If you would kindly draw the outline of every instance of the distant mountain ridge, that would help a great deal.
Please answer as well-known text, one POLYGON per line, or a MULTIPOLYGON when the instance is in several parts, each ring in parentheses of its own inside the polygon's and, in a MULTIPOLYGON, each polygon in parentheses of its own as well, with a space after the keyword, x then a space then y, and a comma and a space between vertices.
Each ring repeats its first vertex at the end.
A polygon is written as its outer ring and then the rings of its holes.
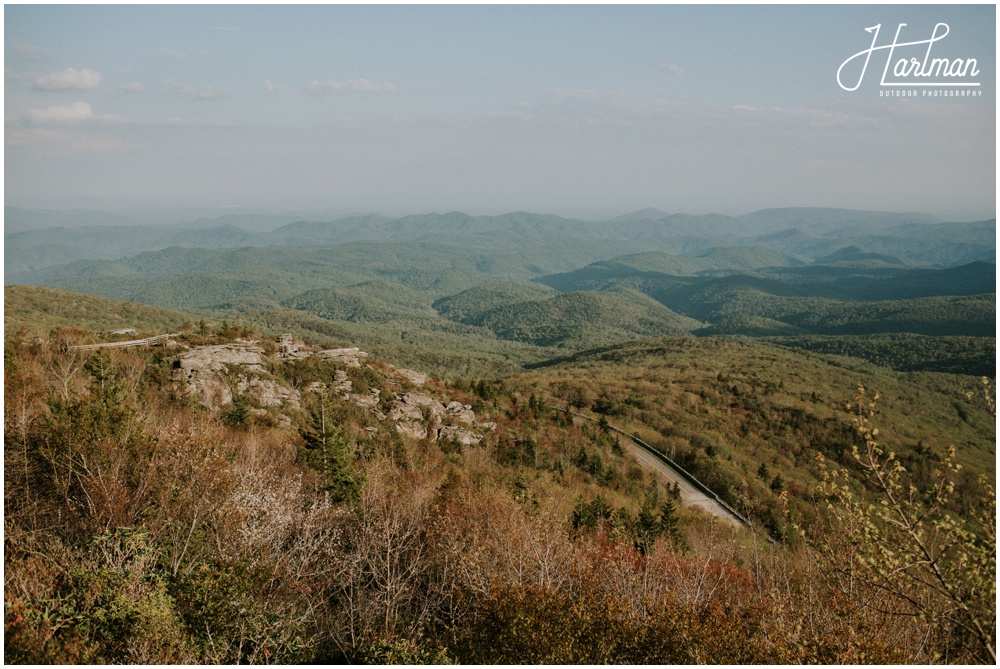
POLYGON ((907 348, 934 349, 924 338, 950 338, 930 364, 942 369, 985 369, 995 331, 995 221, 945 224, 923 215, 801 208, 755 212, 746 216, 668 214, 648 209, 610 221, 583 221, 523 212, 481 217, 458 212, 400 217, 362 215, 331 221, 285 221, 263 232, 228 224, 187 229, 172 227, 89 226, 7 234, 7 283, 34 284, 285 331, 361 342, 376 352, 391 351, 425 366, 506 371, 559 354, 655 336, 700 336, 786 337, 800 346, 841 350, 820 337, 864 337, 866 355, 912 368, 916 363, 907 348))
MULTIPOLYGON (((563 246, 566 242, 611 244, 605 257, 643 251, 659 251, 684 256, 699 256, 721 247, 761 247, 810 262, 853 246, 860 252, 884 255, 913 265, 954 266, 978 260, 995 261, 995 221, 944 223, 929 215, 814 208, 768 209, 737 217, 714 214, 693 215, 645 209, 607 221, 587 221, 516 211, 498 216, 475 216, 460 212, 414 215, 395 218, 373 215, 353 216, 335 220, 288 220, 279 216, 232 214, 184 225, 157 226, 137 225, 125 216, 113 215, 105 219, 112 225, 96 225, 102 220, 98 212, 74 214, 76 225, 21 230, 16 220, 26 217, 25 212, 8 207, 8 217, 14 219, 5 231, 5 279, 25 277, 32 271, 83 260, 110 260, 175 246, 190 248, 223 248, 330 245, 364 241, 416 241, 484 249, 522 249, 528 246, 563 246)), ((69 214, 62 212, 54 220, 65 222, 69 214)))

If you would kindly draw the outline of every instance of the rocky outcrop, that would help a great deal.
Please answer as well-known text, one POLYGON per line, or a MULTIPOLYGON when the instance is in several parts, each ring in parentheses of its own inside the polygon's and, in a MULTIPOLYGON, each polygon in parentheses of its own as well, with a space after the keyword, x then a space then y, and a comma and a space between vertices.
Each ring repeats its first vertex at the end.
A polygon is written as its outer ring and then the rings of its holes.
POLYGON ((333 390, 335 391, 344 392, 348 392, 352 389, 353 385, 346 372, 342 370, 336 370, 334 373, 333 383, 334 381, 333 390))
POLYGON ((298 393, 272 382, 264 382, 246 374, 264 370, 264 351, 253 342, 235 342, 228 344, 198 347, 182 354, 174 364, 172 379, 182 392, 195 395, 203 405, 211 407, 225 406, 232 403, 232 389, 226 376, 231 370, 243 372, 237 375, 236 392, 247 392, 266 405, 282 405, 282 397, 290 397, 294 393, 294 406, 298 407, 298 393))
POLYGON ((299 345, 295 343, 291 334, 283 334, 278 339, 277 346, 278 350, 277 355, 280 359, 284 359, 289 360, 308 357, 310 353, 302 349, 299 345))
POLYGON ((402 434, 419 440, 427 438, 428 434, 426 426, 422 423, 414 421, 404 421, 395 423, 395 429, 402 434))
POLYGON ((356 348, 343 348, 323 350, 313 354, 314 355, 324 359, 340 362, 349 367, 361 367, 361 359, 368 357, 368 353, 360 350, 356 348))
POLYGON ((395 424, 397 431, 419 439, 428 438, 434 441, 438 439, 452 441, 466 445, 477 445, 484 436, 450 423, 458 421, 471 427, 476 424, 475 415, 470 406, 453 401, 446 406, 437 400, 425 394, 411 392, 397 395, 388 408, 388 419, 395 424))
POLYGON ((424 373, 406 369, 397 368, 393 370, 395 374, 403 378, 413 384, 414 386, 421 387, 427 382, 427 375, 424 373))
POLYGON ((296 411, 301 408, 299 392, 292 388, 288 388, 274 381, 243 375, 239 375, 236 386, 237 392, 246 394, 258 404, 265 407, 286 407, 296 411))
POLYGON ((451 441, 462 445, 469 446, 478 445, 482 440, 484 436, 461 427, 449 425, 444 427, 439 431, 438 438, 443 441, 451 441))
MULTIPOLYGON (((300 410, 302 397, 299 391, 266 378, 264 350, 253 342, 239 341, 231 344, 199 347, 184 353, 174 362, 173 379, 184 392, 193 393, 206 406, 219 407, 233 403, 233 392, 246 395, 256 405, 251 410, 254 415, 267 415, 269 408, 300 410)), ((301 392, 329 394, 360 407, 379 421, 387 421, 400 433, 415 439, 442 440, 468 446, 479 444, 484 437, 473 429, 490 430, 495 428, 495 423, 478 423, 472 407, 457 401, 444 403, 423 392, 403 392, 384 399, 380 389, 372 388, 365 392, 356 392, 350 377, 343 369, 336 369, 329 383, 311 382, 301 392)), ((289 334, 279 338, 277 359, 288 360, 314 355, 352 367, 359 367, 368 354, 357 348, 339 348, 310 353, 293 341, 289 334)), ((417 371, 391 368, 397 380, 387 379, 389 385, 424 386, 428 375, 417 371)), ((280 423, 291 425, 291 420, 286 416, 279 416, 280 423)))
POLYGON ((265 361, 263 355, 265 351, 253 342, 237 342, 228 344, 198 347, 182 354, 175 364, 175 377, 178 369, 189 373, 210 371, 215 372, 225 372, 227 365, 237 365, 254 370, 263 370, 265 361))
POLYGON ((446 410, 453 419, 470 426, 475 425, 475 414, 472 410, 471 405, 464 405, 454 400, 447 405, 446 410))

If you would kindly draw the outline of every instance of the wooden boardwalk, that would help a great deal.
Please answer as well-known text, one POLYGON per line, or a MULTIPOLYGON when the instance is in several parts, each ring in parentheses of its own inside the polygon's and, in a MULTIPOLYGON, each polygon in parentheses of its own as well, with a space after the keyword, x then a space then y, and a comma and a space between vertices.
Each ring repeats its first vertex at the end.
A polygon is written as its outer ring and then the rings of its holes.
POLYGON ((143 339, 118 342, 112 342, 71 346, 70 349, 86 351, 89 350, 96 350, 102 348, 119 348, 154 345, 164 341, 172 337, 179 336, 176 334, 163 334, 143 339))

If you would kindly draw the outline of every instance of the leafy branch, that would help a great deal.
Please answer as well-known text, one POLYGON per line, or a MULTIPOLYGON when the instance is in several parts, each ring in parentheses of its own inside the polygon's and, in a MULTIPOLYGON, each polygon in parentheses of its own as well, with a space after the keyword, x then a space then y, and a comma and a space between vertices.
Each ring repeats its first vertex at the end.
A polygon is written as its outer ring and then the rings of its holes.
POLYGON ((875 607, 888 615, 909 616, 926 623, 929 633, 937 632, 950 640, 945 651, 963 657, 962 651, 977 662, 995 663, 996 581, 995 493, 983 477, 981 481, 985 493, 966 521, 945 511, 955 494, 954 478, 961 469, 953 447, 949 447, 926 490, 918 490, 894 452, 885 450, 878 441, 879 431, 871 422, 877 411, 878 392, 870 396, 861 385, 847 407, 863 444, 854 446, 852 456, 859 465, 868 494, 857 494, 845 469, 832 468, 818 455, 821 480, 820 492, 834 521, 828 532, 812 539, 838 587, 865 607, 875 607))

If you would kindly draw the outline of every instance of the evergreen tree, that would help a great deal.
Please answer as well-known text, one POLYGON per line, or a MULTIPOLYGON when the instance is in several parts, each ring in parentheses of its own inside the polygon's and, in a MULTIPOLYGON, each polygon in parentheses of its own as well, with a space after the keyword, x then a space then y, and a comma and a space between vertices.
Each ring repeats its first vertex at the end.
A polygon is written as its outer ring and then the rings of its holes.
POLYGON ((598 425, 602 433, 610 433, 610 426, 607 419, 606 415, 602 414, 598 421, 598 425))
POLYGON ((646 553, 658 537, 662 535, 663 529, 660 523, 657 519, 653 510, 654 508, 651 500, 647 498, 644 502, 637 516, 635 523, 635 529, 637 537, 636 548, 642 553, 646 553))
POLYGON ((330 494, 331 500, 336 503, 354 503, 360 499, 361 483, 354 474, 351 465, 350 443, 331 414, 326 398, 322 398, 311 410, 300 432, 305 442, 303 457, 304 462, 321 474, 322 489, 330 494))
POLYGON ((780 473, 776 473, 774 477, 770 484, 771 490, 775 492, 781 491, 785 487, 785 482, 783 478, 780 473))
POLYGON ((233 427, 244 427, 249 423, 250 413, 249 400, 245 394, 234 391, 232 397, 232 408, 226 413, 225 418, 226 423, 233 427))
POLYGON ((677 542, 682 539, 679 531, 676 513, 676 507, 672 498, 668 497, 663 503, 661 507, 660 526, 660 534, 669 538, 673 541, 677 542))
POLYGON ((114 376, 114 370, 109 356, 106 351, 98 350, 85 364, 85 369, 92 375, 94 385, 103 390, 107 384, 111 382, 114 376))

